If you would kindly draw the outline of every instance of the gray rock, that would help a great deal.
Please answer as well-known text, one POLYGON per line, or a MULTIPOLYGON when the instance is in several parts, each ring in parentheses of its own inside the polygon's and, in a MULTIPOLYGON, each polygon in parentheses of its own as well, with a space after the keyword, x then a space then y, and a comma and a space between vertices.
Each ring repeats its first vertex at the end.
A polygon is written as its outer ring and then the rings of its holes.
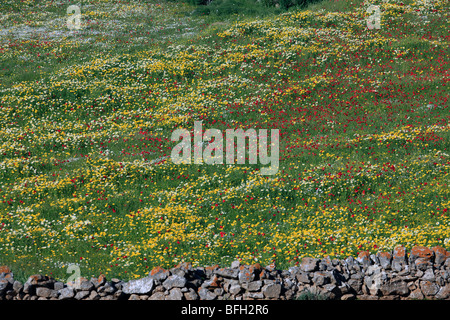
POLYGON ((58 290, 56 291, 63 289, 64 287, 64 283, 60 281, 58 281, 54 283, 54 290, 58 290))
POLYGON ((333 269, 333 265, 332 261, 328 255, 326 258, 325 256, 325 258, 321 260, 320 264, 324 266, 325 267, 324 270, 331 270, 333 269))
MULTIPOLYGON (((12 287, 15 292, 18 293, 23 289, 23 284, 19 281, 15 280, 12 287)), ((0 290, 1 292, 1 288, 0 290)))
POLYGON ((249 291, 259 291, 263 284, 261 280, 257 280, 259 281, 253 281, 242 285, 243 288, 249 291))
POLYGON ((131 280, 126 283, 122 286, 122 291, 126 294, 147 294, 151 292, 153 288, 154 284, 154 282, 153 278, 149 277, 145 277, 139 279, 131 280))
POLYGON ((421 278, 423 280, 430 281, 434 282, 436 278, 435 277, 433 270, 430 268, 428 269, 426 269, 426 270, 421 278))
POLYGON ((424 295, 422 293, 420 289, 414 289, 416 290, 412 291, 408 297, 409 299, 413 299, 422 300, 424 299, 424 295))
POLYGON ((198 294, 191 288, 189 288, 188 292, 184 293, 184 296, 186 300, 198 300, 199 298, 198 294))
POLYGON ((59 299, 62 300, 69 299, 73 298, 75 294, 73 288, 69 287, 67 287, 62 289, 61 289, 57 292, 59 292, 59 299))
POLYGON ((384 296, 393 295, 398 295, 403 296, 408 294, 409 293, 409 289, 407 283, 404 281, 390 281, 392 282, 385 283, 381 285, 380 290, 384 296))
POLYGON ((436 299, 448 299, 450 296, 450 284, 446 284, 446 285, 440 288, 438 292, 435 296, 436 299))
POLYGON ((156 292, 154 293, 150 296, 148 300, 165 300, 165 296, 163 292, 156 292))
POLYGON ((220 268, 222 269, 218 269, 213 273, 217 274, 217 275, 225 278, 238 279, 239 271, 240 270, 234 269, 228 269, 220 268))
POLYGON ((344 294, 346 295, 342 295, 340 299, 343 300, 355 300, 356 298, 357 297, 353 294, 344 294))
POLYGON ((98 300, 100 299, 100 295, 94 290, 92 291, 91 291, 89 296, 88 299, 89 300, 98 300))
POLYGON ((51 296, 53 290, 45 287, 38 287, 36 290, 36 295, 39 297, 43 297, 47 298, 51 296))
POLYGON ((377 258, 381 267, 386 270, 390 269, 391 267, 392 256, 389 254, 383 254, 380 252, 377 253, 377 258))
POLYGON ((380 263, 378 257, 374 254, 370 254, 370 258, 373 264, 374 263, 375 265, 379 265, 380 263))
POLYGON ((353 278, 347 281, 348 285, 356 292, 359 293, 361 293, 363 281, 362 279, 353 279, 353 278))
POLYGON ((176 287, 181 288, 185 286, 186 284, 186 278, 178 275, 171 275, 173 276, 169 276, 163 283, 164 288, 167 290, 169 290, 176 287))
POLYGON ((140 300, 140 299, 139 295, 135 294, 131 294, 129 298, 127 299, 130 300, 140 300))
POLYGON ((440 289, 438 285, 430 281, 420 281, 420 288, 422 292, 425 296, 432 296, 436 295, 439 291, 439 289, 440 289))
POLYGON ((86 298, 88 295, 89 297, 90 292, 88 291, 78 291, 75 296, 74 298, 78 300, 80 300, 86 298))
POLYGON ((262 292, 248 292, 244 294, 244 298, 249 299, 247 298, 254 299, 264 299, 265 296, 264 295, 262 292))
POLYGON ((155 268, 149 273, 149 277, 150 277, 159 282, 161 282, 165 280, 170 276, 170 272, 169 271, 159 267, 156 268, 155 268))
POLYGON ((171 289, 169 294, 166 298, 166 300, 182 300, 183 298, 183 293, 182 293, 180 288, 175 288, 171 289))
POLYGON ((90 291, 95 288, 94 284, 91 281, 87 280, 86 281, 82 281, 80 285, 80 290, 83 291, 90 291))
POLYGON ((297 273, 296 277, 297 281, 303 283, 308 284, 310 283, 310 279, 309 275, 305 272, 299 272, 301 273, 297 273))
POLYGON ((294 276, 301 271, 299 267, 295 266, 294 267, 290 267, 288 270, 290 274, 294 276))
POLYGON ((253 281, 255 277, 255 274, 249 270, 250 269, 246 267, 239 271, 238 278, 240 283, 245 283, 253 281))
POLYGON ((300 266, 300 269, 305 272, 312 272, 317 270, 318 268, 318 264, 319 260, 317 259, 306 257, 302 259, 302 262, 300 266))
POLYGON ((265 285, 262 289, 262 292, 266 298, 279 298, 281 291, 281 285, 276 283, 272 283, 272 284, 265 285))
POLYGON ((231 268, 233 269, 236 269, 240 267, 240 262, 241 261, 237 260, 235 262, 234 260, 231 264, 231 268))
POLYGON ((6 279, 0 279, 0 293, 5 292, 10 285, 9 281, 6 279))
POLYGON ((213 300, 217 298, 216 294, 215 294, 207 289, 205 288, 200 288, 198 292, 199 295, 201 300, 213 300))
POLYGON ((186 274, 186 271, 184 269, 178 268, 172 268, 174 269, 170 269, 170 271, 172 275, 176 275, 180 277, 184 278, 186 274))
POLYGON ((330 277, 327 273, 322 271, 319 271, 314 273, 313 278, 312 280, 315 285, 322 286, 331 282, 331 278, 330 277))
POLYGON ((213 289, 215 290, 213 291, 215 295, 219 297, 220 296, 222 296, 224 292, 223 288, 215 288, 217 289, 213 289))
POLYGON ((231 294, 236 295, 240 293, 242 288, 241 287, 240 285, 236 284, 235 285, 231 285, 228 291, 231 294))

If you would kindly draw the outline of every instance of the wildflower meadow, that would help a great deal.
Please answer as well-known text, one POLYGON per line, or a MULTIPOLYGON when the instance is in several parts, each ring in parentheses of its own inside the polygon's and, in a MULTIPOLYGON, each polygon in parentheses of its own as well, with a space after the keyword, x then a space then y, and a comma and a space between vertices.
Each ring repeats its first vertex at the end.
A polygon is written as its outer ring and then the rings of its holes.
MULTIPOLYGON (((297 265, 303 257, 345 258, 366 250, 372 253, 391 250, 400 244, 410 249, 414 245, 450 247, 450 130, 449 91, 450 69, 449 2, 444 0, 352 0, 325 0, 285 9, 275 6, 256 14, 207 12, 208 5, 152 0, 92 0, 66 1, 3 0, 0 4, 0 265, 9 265, 19 277, 41 272, 65 280, 69 265, 79 265, 82 277, 99 276, 132 279, 145 276, 154 266, 169 268, 186 261, 195 266, 228 265, 234 260, 286 268, 297 265), (230 130, 279 130, 279 154, 275 174, 260 174, 264 164, 251 162, 249 153, 241 163, 173 162, 170 155, 178 142, 171 139, 174 131, 190 133, 194 142, 194 122, 202 122, 202 129, 230 130), (72 4, 80 11, 67 11, 72 4), (371 20, 378 11, 378 21, 371 20)), ((188 150, 207 148, 204 141, 188 150)))

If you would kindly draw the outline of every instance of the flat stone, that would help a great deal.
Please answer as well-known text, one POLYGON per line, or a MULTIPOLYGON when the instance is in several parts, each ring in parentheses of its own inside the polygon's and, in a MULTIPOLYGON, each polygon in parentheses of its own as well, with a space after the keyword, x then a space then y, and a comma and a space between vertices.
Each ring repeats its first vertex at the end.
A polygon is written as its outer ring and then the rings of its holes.
POLYGON ((166 298, 166 300, 182 300, 184 296, 183 295, 180 288, 174 288, 172 289, 171 289, 169 294, 166 298))
POLYGON ((266 270, 270 272, 276 270, 276 266, 275 263, 273 263, 265 267, 266 270))
POLYGON ((394 249, 392 263, 391 267, 398 272, 400 272, 407 263, 406 260, 406 251, 405 247, 401 246, 399 246, 394 249))
POLYGON ((38 287, 36 290, 36 295, 40 297, 44 297, 47 298, 51 296, 53 290, 45 287, 38 287))
POLYGON ((436 278, 435 277, 433 270, 430 268, 426 270, 421 278, 421 280, 424 280, 434 282, 436 278))
POLYGON ((377 255, 380 265, 383 269, 387 270, 391 268, 391 264, 392 256, 389 252, 378 252, 377 255))
POLYGON ((154 284, 154 282, 153 278, 149 277, 145 277, 140 279, 131 280, 123 285, 122 287, 122 291, 126 294, 147 294, 151 292, 153 288, 154 284))
POLYGON ((227 269, 221 268, 215 271, 214 272, 214 273, 220 276, 225 278, 238 279, 239 271, 240 270, 234 269, 227 269))
POLYGON ((365 266, 369 266, 370 264, 371 258, 370 260, 370 255, 368 251, 363 251, 359 253, 357 258, 356 259, 361 265, 365 266))
POLYGON ((426 247, 422 246, 414 246, 411 250, 410 255, 410 259, 411 261, 415 261, 416 259, 421 258, 426 259, 430 261, 434 258, 434 252, 430 249, 426 247))
POLYGON ((318 264, 319 260, 317 259, 312 258, 308 257, 304 257, 300 266, 300 269, 305 272, 312 272, 318 270, 318 264))
POLYGON ((229 289, 228 290, 229 293, 235 295, 239 294, 240 293, 242 289, 240 285, 236 284, 235 285, 231 285, 229 289))
POLYGON ((186 300, 198 300, 199 298, 198 294, 191 288, 190 288, 187 293, 186 291, 184 294, 184 296, 186 300))
POLYGON ((413 291, 412 291, 408 297, 409 299, 413 299, 422 300, 424 299, 424 295, 422 294, 421 290, 417 288, 413 291))
POLYGON ((399 295, 403 296, 408 294, 409 293, 409 289, 407 283, 404 281, 394 281, 396 282, 390 281, 392 282, 385 283, 381 285, 380 290, 384 296, 395 295, 399 295))
POLYGON ((420 281, 420 288, 422 292, 425 296, 432 296, 436 295, 439 291, 439 289, 440 289, 438 285, 432 282, 428 281, 420 281))
POLYGON ((261 292, 248 292, 244 294, 244 298, 247 299, 264 299, 265 297, 263 293, 261 292))
POLYGON ((239 282, 242 283, 250 282, 254 280, 255 278, 255 274, 247 267, 241 266, 240 269, 238 276, 239 282))
POLYGON ((341 300, 355 300, 356 298, 357 297, 353 294, 345 294, 341 296, 341 300))
POLYGON ((440 266, 440 265, 444 264, 444 263, 449 256, 450 254, 447 250, 439 246, 436 246, 432 248, 435 257, 434 262, 435 264, 440 266))
POLYGON ((148 300, 165 300, 165 296, 163 292, 156 292, 154 293, 150 296, 148 300))
POLYGON ((425 271, 431 267, 432 265, 431 261, 429 259, 425 258, 416 258, 418 259, 414 260, 414 263, 417 269, 421 271, 425 271))
POLYGON ((89 300, 98 300, 100 299, 100 295, 95 291, 93 291, 95 290, 91 291, 89 296, 88 299, 89 300))
POLYGON ((80 290, 83 291, 90 291, 95 288, 94 284, 90 281, 89 280, 81 282, 80 286, 80 290))
POLYGON ((330 283, 331 279, 329 275, 328 274, 324 272, 319 271, 314 273, 313 278, 312 280, 315 285, 322 286, 327 284, 330 283))
POLYGON ((273 283, 271 284, 266 285, 262 288, 262 292, 266 298, 279 298, 281 291, 281 285, 279 284, 273 283))
MULTIPOLYGON (((12 287, 15 292, 18 293, 23 289, 23 284, 19 281, 15 280, 12 287)), ((1 292, 1 288, 0 290, 1 292)))
POLYGON ((140 300, 140 299, 139 295, 135 294, 131 294, 129 298, 127 299, 130 300, 140 300))
POLYGON ((90 292, 88 291, 78 291, 75 296, 75 299, 80 300, 88 296, 89 296, 90 292))
POLYGON ((173 276, 169 276, 163 283, 164 288, 168 290, 169 290, 176 287, 181 288, 185 286, 187 281, 185 277, 182 277, 178 275, 171 275, 173 276))
POLYGON ((446 284, 446 285, 440 288, 438 292, 435 296, 436 299, 448 299, 450 296, 450 284, 446 284))
POLYGON ((209 280, 204 281, 201 287, 209 289, 215 289, 220 287, 219 279, 218 279, 217 275, 215 275, 209 280))
POLYGON ((202 287, 198 290, 198 294, 201 300, 213 300, 217 298, 217 295, 207 289, 202 287))
POLYGON ((150 271, 149 276, 155 280, 161 281, 161 282, 165 280, 170 276, 170 272, 167 270, 161 267, 155 267, 150 271))
POLYGON ((261 280, 257 280, 259 281, 253 281, 242 285, 243 288, 249 291, 259 291, 263 284, 261 280))
POLYGON ((59 299, 62 300, 69 299, 73 298, 75 294, 73 288, 69 287, 67 287, 62 289, 61 289, 57 292, 59 292, 59 299))
POLYGON ((302 283, 308 284, 310 283, 310 279, 309 275, 305 272, 301 272, 296 275, 297 282, 298 281, 302 283))
POLYGON ((238 260, 236 260, 231 263, 231 267, 232 269, 236 269, 240 267, 240 261, 238 260))
POLYGON ((54 283, 54 290, 58 290, 57 291, 64 288, 64 283, 60 281, 58 281, 54 283))

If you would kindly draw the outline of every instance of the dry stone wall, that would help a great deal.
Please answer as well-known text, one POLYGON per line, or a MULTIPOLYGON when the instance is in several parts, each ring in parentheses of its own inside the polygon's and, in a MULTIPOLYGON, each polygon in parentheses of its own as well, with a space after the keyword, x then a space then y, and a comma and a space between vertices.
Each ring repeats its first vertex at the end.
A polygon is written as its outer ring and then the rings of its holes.
POLYGON ((0 300, 122 300, 254 300, 263 299, 267 300, 318 299, 346 300, 353 299, 369 300, 422 299, 450 299, 450 253, 440 247, 429 248, 417 246, 408 251, 403 247, 398 247, 391 252, 380 252, 376 254, 361 252, 356 258, 350 257, 342 260, 326 258, 320 259, 304 257, 302 263, 287 270, 278 270, 274 264, 264 267, 259 264, 241 265, 237 260, 229 267, 223 268, 218 266, 194 267, 187 262, 169 270, 157 266, 147 276, 136 280, 124 281, 117 279, 106 279, 102 274, 98 278, 84 279, 74 283, 64 283, 43 275, 31 275, 24 284, 14 279, 13 274, 8 267, 0 267, 0 300))

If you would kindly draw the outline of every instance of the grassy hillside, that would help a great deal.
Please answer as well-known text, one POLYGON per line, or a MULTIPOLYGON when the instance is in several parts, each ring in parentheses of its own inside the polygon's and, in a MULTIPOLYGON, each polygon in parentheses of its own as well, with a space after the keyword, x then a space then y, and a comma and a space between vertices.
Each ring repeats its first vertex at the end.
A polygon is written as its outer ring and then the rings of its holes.
POLYGON ((83 277, 102 274, 127 279, 143 276, 154 266, 171 267, 186 260, 194 265, 228 264, 239 258, 243 263, 275 263, 282 268, 298 264, 304 256, 345 258, 367 249, 372 253, 394 249, 398 245, 449 246, 450 115, 449 108, 449 3, 442 0, 381 2, 381 28, 369 30, 366 23, 368 1, 325 1, 283 12, 269 9, 264 16, 198 14, 198 8, 181 2, 81 0, 82 28, 78 31, 67 30, 67 2, 7 0, 0 3, 0 265, 7 264, 22 277, 39 272, 65 279, 68 264, 78 263, 83 277), (275 176, 260 175, 261 165, 175 165, 169 157, 175 144, 170 135, 177 128, 193 129, 194 121, 203 120, 203 129, 280 129, 280 169, 275 176))

